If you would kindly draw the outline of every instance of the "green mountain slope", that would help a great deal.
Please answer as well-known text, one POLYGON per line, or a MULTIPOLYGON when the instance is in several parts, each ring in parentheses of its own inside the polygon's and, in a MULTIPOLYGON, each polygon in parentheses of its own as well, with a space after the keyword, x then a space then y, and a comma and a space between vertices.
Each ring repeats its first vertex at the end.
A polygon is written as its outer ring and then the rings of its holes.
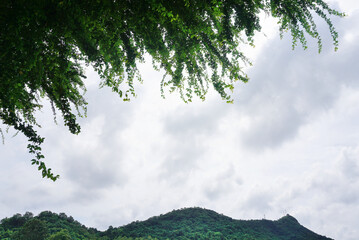
POLYGON ((188 208, 186 209, 176 210, 161 216, 151 218, 142 222, 135 222, 117 229, 116 233, 122 236, 133 237, 149 236, 161 239, 230 239, 283 240, 326 240, 331 239, 316 234, 302 226, 298 222, 294 217, 288 215, 276 221, 264 220, 236 220, 226 216, 217 213, 213 211, 199 208, 188 208))
POLYGON ((156 239, 160 240, 165 239, 193 239, 224 240, 228 239, 253 240, 330 240, 330 238, 318 235, 302 226, 298 222, 295 218, 289 215, 283 217, 276 221, 264 220, 236 220, 207 209, 197 208, 184 208, 186 209, 175 210, 169 213, 151 218, 145 221, 137 221, 121 227, 115 228, 111 227, 107 230, 102 232, 94 228, 88 228, 72 218, 67 216, 63 213, 58 214, 47 211, 41 213, 35 217, 29 212, 23 215, 17 214, 10 218, 2 219, 0 225, 0 240, 10 239, 19 240, 24 239, 28 240, 33 236, 35 231, 41 232, 41 239, 35 237, 36 240, 68 240, 73 239, 80 240, 84 239, 103 240, 125 240, 156 239))
MULTIPOLYGON (((14 240, 21 239, 27 240, 30 238, 23 233, 27 223, 35 219, 39 220, 45 224, 45 229, 47 233, 47 239, 51 239, 51 236, 55 235, 55 236, 62 232, 62 236, 68 236, 63 238, 58 238, 59 240, 76 239, 99 239, 96 235, 100 232, 93 228, 88 228, 64 213, 57 214, 49 211, 44 211, 34 218, 33 214, 28 212, 23 215, 17 214, 9 218, 5 218, 1 220, 0 229, 0 239, 2 240, 9 239, 14 240)), ((37 240, 41 240, 43 239, 35 238, 37 240)))

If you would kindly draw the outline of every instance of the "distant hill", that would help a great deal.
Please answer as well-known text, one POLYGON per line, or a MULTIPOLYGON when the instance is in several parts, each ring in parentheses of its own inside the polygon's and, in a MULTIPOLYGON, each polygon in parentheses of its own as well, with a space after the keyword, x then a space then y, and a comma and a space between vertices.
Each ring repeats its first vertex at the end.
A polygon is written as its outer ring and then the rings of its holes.
POLYGON ((333 240, 319 235, 302 226, 294 217, 287 215, 275 221, 267 220, 236 220, 213 211, 201 208, 184 208, 186 209, 175 210, 169 213, 151 218, 145 221, 137 221, 121 227, 116 228, 112 227, 103 232, 93 228, 88 228, 67 215, 63 213, 58 214, 47 211, 41 213, 35 217, 29 212, 23 215, 17 214, 12 217, 1 220, 0 229, 0 239, 23 239, 30 240, 29 236, 24 236, 30 232, 25 230, 32 228, 37 230, 42 229, 48 233, 41 238, 33 238, 39 240, 45 239, 50 240, 85 239, 102 240, 130 240, 153 239, 164 240, 171 239, 176 240, 189 239, 224 240, 228 239, 241 240, 333 240), (33 227, 37 224, 43 224, 42 227, 33 227))
POLYGON ((161 216, 151 218, 145 221, 139 222, 135 222, 119 228, 115 230, 119 235, 136 238, 134 237, 149 236, 161 239, 233 239, 280 240, 326 240, 331 239, 316 234, 299 224, 295 218, 289 215, 283 217, 276 221, 264 220, 236 220, 226 216, 222 215, 210 210, 199 208, 185 208, 187 209, 176 210, 161 216))

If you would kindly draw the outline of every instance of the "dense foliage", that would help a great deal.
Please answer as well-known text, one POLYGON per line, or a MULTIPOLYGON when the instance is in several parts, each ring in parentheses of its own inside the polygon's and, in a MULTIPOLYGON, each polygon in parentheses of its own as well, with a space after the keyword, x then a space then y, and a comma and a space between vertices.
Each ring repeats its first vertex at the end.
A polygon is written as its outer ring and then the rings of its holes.
POLYGON ((58 178, 44 163, 41 148, 44 138, 38 135, 35 128, 38 124, 34 115, 37 110, 42 108, 44 98, 50 101, 54 114, 59 111, 62 115, 65 124, 71 133, 77 134, 81 131, 76 117, 86 115, 86 102, 83 96, 85 89, 83 63, 92 65, 102 79, 101 86, 108 86, 126 101, 135 94, 134 87, 134 79, 142 81, 137 68, 138 63, 143 61, 146 53, 152 57, 153 65, 156 69, 162 69, 165 73, 161 83, 162 95, 166 86, 170 92, 178 91, 185 102, 190 101, 194 95, 204 99, 210 85, 228 102, 232 101, 229 91, 233 89, 234 82, 240 80, 245 82, 249 79, 242 70, 243 63, 249 63, 239 47, 240 44, 253 44, 252 38, 255 32, 261 30, 259 13, 264 12, 278 19, 281 34, 289 30, 293 38, 293 46, 297 45, 298 40, 306 49, 305 33, 316 39, 320 51, 322 44, 313 16, 317 15, 327 22, 336 49, 338 42, 338 36, 328 15, 344 16, 331 8, 322 0, 183 0, 179 1, 157 0, 103 0, 99 1, 87 0, 31 0, 2 0, 0 6, 0 47, 0 118, 4 124, 22 132, 29 140, 28 150, 34 155, 32 164, 37 165, 43 176, 54 180, 58 178))
POLYGON ((56 214, 49 211, 43 211, 38 216, 34 217, 32 213, 25 213, 24 215, 16 214, 10 218, 6 218, 1 220, 0 229, 0 239, 26 239, 27 235, 24 232, 24 228, 26 228, 26 224, 36 219, 37 225, 45 224, 45 226, 41 229, 45 229, 47 234, 45 238, 50 240, 61 239, 99 239, 95 237, 98 232, 96 229, 90 228, 89 229, 82 225, 78 222, 74 220, 71 216, 69 218, 65 213, 56 214))
POLYGON ((0 239, 27 239, 68 240, 72 239, 79 240, 91 239, 96 240, 131 240, 170 239, 219 240, 228 240, 232 239, 241 240, 330 240, 330 239, 316 234, 300 225, 296 219, 288 215, 276 221, 264 220, 236 220, 217 213, 213 211, 199 208, 189 208, 178 210, 156 217, 141 222, 137 221, 119 228, 115 228, 111 226, 104 232, 99 231, 93 228, 88 228, 63 213, 57 214, 48 211, 40 213, 36 218, 30 212, 23 215, 17 214, 12 217, 1 220, 0 229, 0 239), (35 230, 29 233, 28 229, 37 229, 35 230), (34 233, 38 234, 33 239, 34 233))

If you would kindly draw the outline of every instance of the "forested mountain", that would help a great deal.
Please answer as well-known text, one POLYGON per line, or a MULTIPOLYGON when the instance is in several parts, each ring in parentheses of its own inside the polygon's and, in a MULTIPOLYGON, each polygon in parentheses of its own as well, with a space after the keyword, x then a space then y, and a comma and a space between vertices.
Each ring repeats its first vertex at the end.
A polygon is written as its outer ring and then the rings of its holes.
POLYGON ((300 225, 294 217, 287 215, 275 221, 267 220, 236 220, 210 210, 199 208, 184 208, 186 209, 175 210, 169 213, 151 218, 145 221, 137 221, 121 227, 115 228, 110 226, 106 231, 101 232, 94 228, 89 228, 81 224, 72 218, 63 213, 58 214, 47 211, 43 212, 36 216, 28 212, 23 215, 17 213, 13 217, 1 219, 0 227, 0 239, 51 240, 89 239, 98 240, 114 240, 173 239, 198 239, 223 240, 227 239, 250 240, 329 240, 331 239, 317 234, 300 225))

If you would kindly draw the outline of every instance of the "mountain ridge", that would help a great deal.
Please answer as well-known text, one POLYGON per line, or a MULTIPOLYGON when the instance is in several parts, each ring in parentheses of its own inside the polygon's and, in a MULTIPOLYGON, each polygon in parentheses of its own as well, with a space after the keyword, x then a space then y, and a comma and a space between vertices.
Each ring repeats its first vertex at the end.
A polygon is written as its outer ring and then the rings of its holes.
POLYGON ((292 216, 288 214, 276 220, 238 220, 218 213, 212 210, 196 207, 184 208, 172 211, 163 215, 152 217, 144 221, 136 221, 119 228, 120 232, 125 236, 136 237, 147 235, 161 239, 190 239, 202 239, 194 237, 197 232, 201 232, 205 235, 209 234, 211 237, 203 239, 243 239, 240 236, 248 236, 244 239, 253 239, 265 239, 272 240, 276 239, 285 240, 290 239, 317 240, 329 240, 329 238, 319 235, 304 227, 292 216), (191 229, 186 226, 193 226, 191 229), (217 236, 213 236, 215 232, 217 236))
POLYGON ((33 239, 40 240, 70 239, 113 240, 127 240, 156 239, 161 240, 174 239, 183 240, 187 239, 210 240, 308 240, 334 240, 323 236, 319 235, 304 227, 292 216, 288 214, 276 220, 238 220, 218 213, 213 210, 195 207, 174 210, 165 214, 161 214, 142 221, 135 221, 119 227, 114 227, 110 226, 106 231, 100 231, 95 228, 89 228, 85 226, 63 213, 58 214, 47 211, 42 212, 37 216, 33 216, 32 213, 16 214, 12 217, 2 219, 0 225, 0 239, 30 239, 28 236, 24 238, 18 237, 25 234, 25 230, 31 222, 41 223, 43 227, 47 232, 46 238, 39 239, 38 237, 33 239), (62 238, 58 238, 61 234, 62 238))

